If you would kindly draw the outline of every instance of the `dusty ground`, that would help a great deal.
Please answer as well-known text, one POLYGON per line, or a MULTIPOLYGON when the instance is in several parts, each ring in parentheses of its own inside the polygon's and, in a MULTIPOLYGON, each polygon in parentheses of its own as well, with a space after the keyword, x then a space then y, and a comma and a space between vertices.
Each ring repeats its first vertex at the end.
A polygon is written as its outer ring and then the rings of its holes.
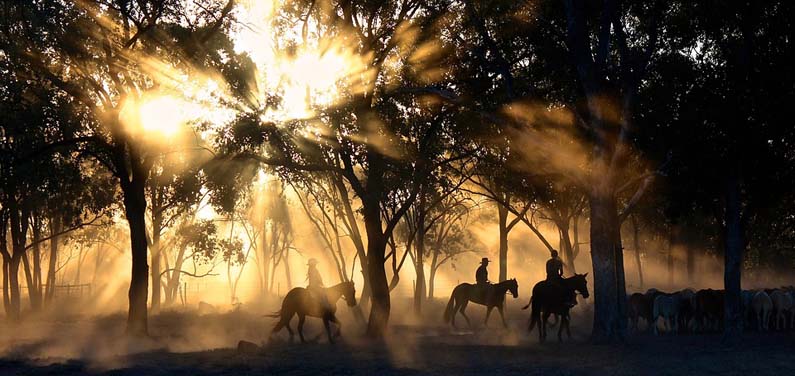
MULTIPOLYGON (((397 310, 388 340, 379 343, 364 339, 352 317, 343 313, 345 336, 340 344, 329 345, 323 337, 311 344, 289 343, 284 336, 265 344, 272 320, 246 310, 221 314, 199 314, 195 311, 167 312, 153 316, 150 324, 153 338, 145 341, 129 341, 122 333, 124 314, 100 317, 62 316, 57 320, 42 318, 20 325, 0 324, 0 375, 71 375, 94 374, 132 375, 228 375, 261 374, 310 375, 319 374, 371 375, 394 374, 450 374, 463 375, 488 374, 615 375, 767 374, 776 375, 795 374, 795 334, 749 334, 742 345, 734 348, 722 347, 719 335, 688 335, 655 337, 643 334, 632 336, 626 345, 598 346, 587 342, 587 321, 581 317, 574 327, 574 338, 561 344, 553 336, 546 344, 538 344, 537 336, 525 334, 526 311, 520 311, 518 301, 510 307, 509 330, 482 330, 483 308, 471 307, 471 318, 479 323, 474 331, 453 331, 433 319, 440 307, 432 305, 427 321, 434 324, 418 325, 406 319, 410 314, 397 310), (240 339, 264 344, 261 350, 251 353, 240 353, 234 348, 240 339)), ((314 339, 321 331, 320 323, 308 321, 305 331, 314 339)), ((497 326, 498 320, 493 317, 492 326, 497 326)))

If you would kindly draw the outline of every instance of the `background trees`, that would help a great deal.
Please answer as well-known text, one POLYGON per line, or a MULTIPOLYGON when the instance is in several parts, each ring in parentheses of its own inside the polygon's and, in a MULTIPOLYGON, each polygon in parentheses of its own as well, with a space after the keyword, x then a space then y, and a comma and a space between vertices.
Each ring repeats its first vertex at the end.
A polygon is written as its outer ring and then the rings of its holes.
POLYGON ((39 308, 52 294, 62 241, 69 232, 108 221, 116 201, 123 203, 132 257, 128 328, 131 333, 146 334, 147 297, 151 280, 152 308, 175 301, 182 277, 225 273, 233 300, 245 273, 255 273, 260 296, 268 296, 281 279, 293 285, 290 258, 324 255, 339 280, 364 280, 362 303, 369 308, 368 333, 380 337, 388 326, 392 292, 402 282, 400 270, 415 270, 414 306, 420 314, 442 266, 485 250, 473 228, 485 221, 478 196, 495 204, 499 281, 509 277, 509 232, 525 226, 538 240, 539 259, 555 247, 561 250, 568 274, 583 269, 576 257, 590 254, 595 298, 593 337, 599 341, 621 341, 625 335, 624 237, 630 234, 639 283, 646 283, 641 249, 652 239, 666 239, 668 271, 673 283, 674 249, 684 248, 688 283, 694 283, 699 255, 724 256, 727 339, 736 339, 741 331, 738 313, 741 276, 793 264, 792 167, 792 75, 788 67, 792 53, 791 5, 778 1, 724 5, 713 2, 603 0, 551 2, 479 1, 295 1, 270 8, 230 1, 201 0, 195 8, 175 1, 99 1, 13 3, 3 7, 0 39, 1 105, 0 235, 6 313, 13 318, 22 315, 20 284, 27 287, 31 308, 39 308), (296 242, 312 239, 320 252, 295 249, 296 242), (202 271, 182 267, 191 259, 206 261, 202 271), (227 271, 207 271, 223 260, 227 271))

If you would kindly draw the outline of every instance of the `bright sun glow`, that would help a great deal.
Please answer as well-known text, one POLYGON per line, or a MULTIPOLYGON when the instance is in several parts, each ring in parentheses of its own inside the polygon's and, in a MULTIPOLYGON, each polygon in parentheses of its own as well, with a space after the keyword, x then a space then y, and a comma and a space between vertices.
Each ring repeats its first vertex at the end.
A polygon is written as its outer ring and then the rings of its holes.
POLYGON ((315 109, 332 105, 340 100, 342 87, 348 90, 356 90, 361 87, 362 83, 370 80, 369 57, 356 54, 352 46, 348 46, 337 40, 328 40, 310 35, 322 33, 317 30, 310 31, 308 40, 304 41, 300 38, 302 23, 296 26, 280 37, 297 41, 301 47, 289 54, 278 46, 285 45, 285 40, 278 42, 274 39, 275 31, 272 25, 273 20, 281 6, 281 2, 268 0, 250 0, 241 4, 237 17, 243 27, 238 28, 233 35, 236 52, 248 54, 257 66, 257 84, 258 92, 254 94, 263 107, 256 110, 265 110, 265 120, 276 120, 305 119, 315 115, 315 109), (268 95, 276 93, 281 97, 279 108, 264 108, 268 95))
POLYGON ((186 121, 187 117, 184 112, 185 106, 183 102, 173 97, 167 96, 162 96, 144 101, 139 107, 141 128, 148 133, 157 133, 169 138, 177 134, 186 121))
POLYGON ((191 116, 187 110, 193 106, 185 101, 169 95, 149 95, 139 99, 126 99, 120 113, 120 117, 129 132, 139 136, 144 136, 153 140, 162 141, 174 138, 186 125, 191 116))

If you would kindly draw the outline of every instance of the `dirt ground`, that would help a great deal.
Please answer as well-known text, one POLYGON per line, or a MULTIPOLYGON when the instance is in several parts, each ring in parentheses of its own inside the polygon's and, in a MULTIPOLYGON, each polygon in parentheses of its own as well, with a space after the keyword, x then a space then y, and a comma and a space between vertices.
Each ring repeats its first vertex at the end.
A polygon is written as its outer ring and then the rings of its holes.
POLYGON ((519 309, 520 304, 516 301, 509 306, 509 330, 498 329, 498 316, 492 317, 491 328, 483 329, 483 307, 470 306, 470 317, 477 323, 474 330, 452 330, 439 321, 440 303, 427 307, 428 316, 422 321, 431 324, 417 324, 407 310, 396 310, 388 338, 380 343, 368 340, 361 335, 363 329, 347 312, 341 312, 344 336, 338 344, 327 344, 318 320, 308 320, 305 330, 311 342, 307 344, 289 343, 284 332, 269 342, 266 335, 274 320, 262 316, 261 310, 243 310, 225 313, 200 313, 194 310, 163 312, 150 318, 151 339, 133 341, 123 335, 124 314, 98 317, 79 315, 40 318, 16 325, 0 322, 0 375, 75 375, 92 374, 125 375, 226 375, 264 374, 297 375, 333 374, 352 375, 389 375, 444 374, 467 375, 493 374, 508 375, 650 375, 731 374, 778 375, 795 374, 795 335, 788 333, 749 333, 742 345, 731 348, 722 346, 719 335, 685 335, 656 337, 646 334, 635 334, 623 345, 593 345, 586 340, 589 326, 587 308, 582 306, 573 326, 573 339, 558 343, 551 330, 547 343, 538 344, 537 333, 526 334, 527 312, 519 309), (263 345, 258 351, 240 352, 235 347, 240 339, 263 345))

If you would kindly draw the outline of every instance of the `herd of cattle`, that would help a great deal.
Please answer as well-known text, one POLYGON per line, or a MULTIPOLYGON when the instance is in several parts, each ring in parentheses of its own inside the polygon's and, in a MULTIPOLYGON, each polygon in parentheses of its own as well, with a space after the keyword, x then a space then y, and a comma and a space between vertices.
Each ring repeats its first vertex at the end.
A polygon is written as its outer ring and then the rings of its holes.
MULTIPOLYGON (((716 331, 721 329, 724 316, 724 290, 705 289, 697 291, 686 289, 673 293, 665 293, 653 288, 644 293, 633 293, 628 298, 628 310, 631 328, 638 331, 639 318, 646 322, 647 329, 659 335, 658 321, 662 319, 665 332, 701 332, 716 331)), ((742 290, 742 304, 745 327, 761 331, 795 329, 795 287, 791 286, 776 289, 742 290)))

